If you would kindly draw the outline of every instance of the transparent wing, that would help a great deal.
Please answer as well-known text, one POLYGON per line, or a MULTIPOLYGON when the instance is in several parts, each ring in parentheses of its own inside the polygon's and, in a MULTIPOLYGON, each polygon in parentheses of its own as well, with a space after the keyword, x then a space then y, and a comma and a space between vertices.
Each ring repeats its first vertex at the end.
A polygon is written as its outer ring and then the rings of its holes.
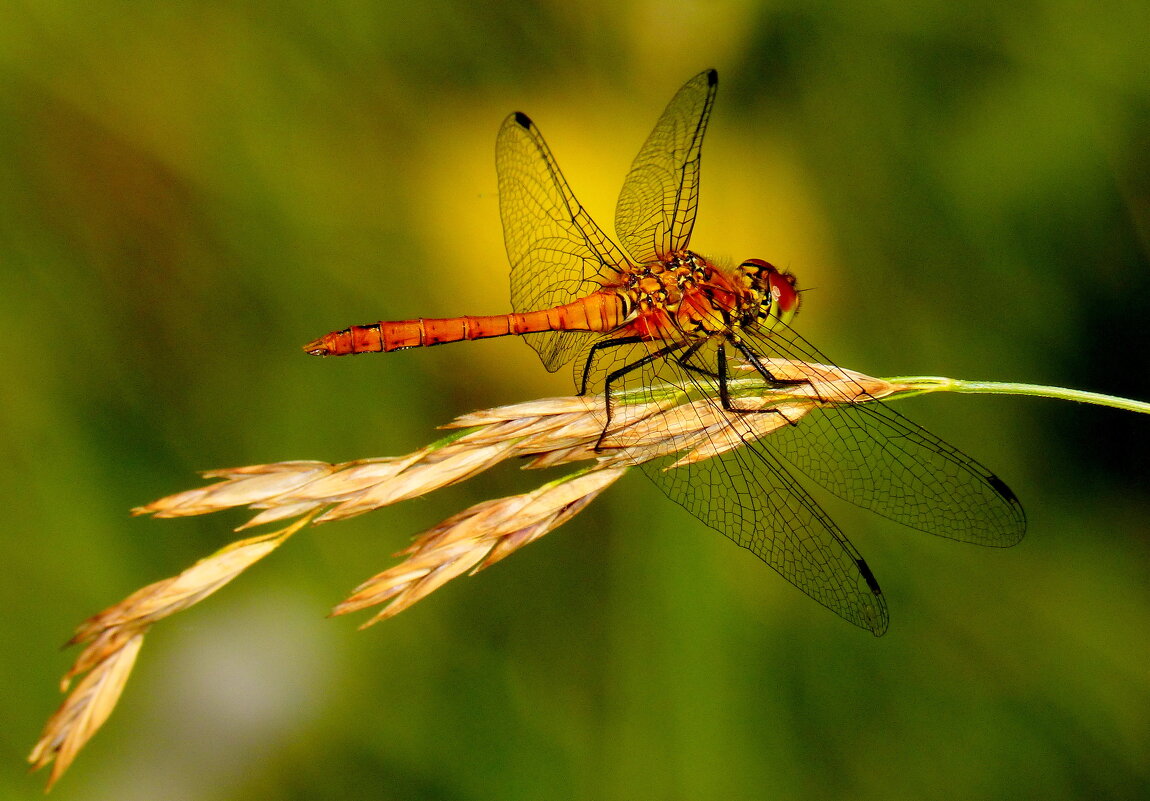
MULTIPOLYGON (((769 437, 768 446, 794 467, 837 496, 893 520, 932 535, 986 546, 1008 547, 1021 541, 1027 524, 1021 504, 1006 484, 983 465, 879 401, 828 406, 811 413, 800 425, 783 428, 769 437)), ((769 334, 751 329, 740 332, 749 350, 759 356, 828 365, 834 364, 788 326, 781 325, 769 334)), ((829 402, 847 398, 826 397, 829 402)))
POLYGON ((694 224, 697 208, 702 143, 717 88, 717 71, 707 70, 688 81, 671 100, 631 166, 618 199, 615 222, 616 232, 625 250, 639 263, 656 261, 687 247, 694 224))
MULTIPOLYGON (((798 589, 848 621, 881 636, 888 626, 888 611, 877 582, 859 552, 769 448, 762 429, 790 425, 778 415, 751 415, 725 412, 715 400, 683 405, 669 404, 664 411, 627 425, 628 414, 645 404, 669 401, 659 387, 672 384, 698 396, 714 395, 711 379, 684 369, 678 361, 686 346, 671 354, 659 355, 665 343, 642 343, 601 350, 591 366, 591 384, 601 386, 612 373, 630 369, 611 380, 611 433, 603 442, 605 452, 658 438, 673 437, 680 454, 643 463, 643 470, 665 494, 710 527, 752 552, 798 589)), ((712 352, 694 354, 690 361, 701 366, 714 359, 714 343, 707 343, 712 352)))
MULTIPOLYGON (((496 158, 501 216, 506 246, 511 266, 511 303, 516 312, 536 311, 564 304, 598 290, 603 283, 609 283, 628 262, 617 246, 606 236, 577 201, 534 123, 524 114, 517 112, 505 119, 498 136, 496 158)), ((550 372, 571 359, 595 334, 555 331, 526 337, 550 372)))
POLYGON ((736 394, 738 381, 781 388, 781 359, 792 367, 787 377, 818 374, 804 365, 834 365, 791 329, 781 326, 769 335, 751 330, 738 331, 744 349, 722 336, 682 343, 654 342, 598 348, 590 368, 589 386, 610 388, 610 400, 603 412, 604 447, 632 449, 637 461, 643 461, 643 442, 672 440, 676 455, 642 465, 647 473, 668 496, 708 525, 754 553, 809 596, 851 622, 881 635, 888 617, 879 587, 863 558, 795 478, 799 472, 841 498, 927 533, 965 542, 1004 548, 1020 541, 1027 525, 1020 503, 1007 486, 985 467, 877 400, 869 400, 862 385, 844 382, 837 391, 821 381, 817 405, 799 398, 758 413, 723 409, 719 389, 724 374, 734 409, 748 408, 736 394), (644 417, 639 412, 646 404, 663 403, 664 411, 644 417), (763 372, 742 369, 753 358, 763 372))

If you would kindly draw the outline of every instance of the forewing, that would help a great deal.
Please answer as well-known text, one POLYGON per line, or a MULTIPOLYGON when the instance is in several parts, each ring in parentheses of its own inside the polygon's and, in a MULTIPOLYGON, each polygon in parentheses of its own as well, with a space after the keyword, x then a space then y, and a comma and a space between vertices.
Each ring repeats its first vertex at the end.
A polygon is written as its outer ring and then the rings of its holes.
MULTIPOLYGON (((516 312, 534 311, 565 304, 599 289, 602 284, 608 282, 628 263, 622 251, 606 236, 577 201, 534 123, 524 114, 517 112, 507 117, 497 138, 497 167, 501 218, 511 269, 511 303, 516 312)), ((567 332, 547 332, 526 337, 528 342, 538 352, 546 368, 552 372, 571 358, 594 334, 567 332)))
MULTIPOLYGON (((610 374, 636 364, 641 366, 612 378, 611 428, 602 445, 605 455, 617 450, 643 461, 642 451, 654 440, 670 441, 677 454, 642 463, 645 472, 665 494, 710 527, 752 552, 804 593, 852 623, 881 636, 889 624, 886 605, 876 580, 858 551, 766 445, 772 435, 763 436, 762 427, 789 427, 788 419, 775 414, 742 414, 723 411, 716 400, 678 405, 658 387, 675 385, 698 395, 714 395, 710 378, 686 370, 678 361, 682 350, 641 363, 644 358, 668 346, 664 343, 642 343, 605 350, 592 367, 591 386, 602 385, 610 374), (640 412, 645 404, 662 403, 667 408, 659 413, 640 412)), ((711 352, 697 352, 688 362, 702 366, 715 363, 714 344, 708 343, 711 352)))
MULTIPOLYGON (((920 531, 947 538, 986 546, 1005 547, 1018 543, 1025 533, 1026 521, 1020 502, 1006 484, 983 465, 881 402, 847 402, 849 397, 828 392, 822 400, 831 402, 807 416, 799 425, 786 427, 771 435, 767 443, 787 462, 837 496, 920 531)), ((791 329, 782 324, 770 333, 743 331, 741 337, 751 350, 761 356, 828 365, 832 362, 791 329)))
POLYGON ((717 88, 717 72, 712 69, 699 74, 686 83, 669 103, 633 163, 622 188, 616 210, 616 232, 625 250, 639 263, 653 262, 687 247, 693 227, 697 209, 702 142, 717 88))
POLYGON ((1017 544, 1025 532, 1025 514, 1013 492, 987 468, 867 394, 866 387, 848 379, 826 382, 824 369, 804 366, 833 364, 791 329, 781 325, 769 334, 745 330, 737 332, 746 352, 718 336, 699 344, 641 343, 604 350, 590 370, 589 386, 612 388, 602 419, 608 431, 602 444, 605 453, 617 451, 638 461, 666 494, 706 523, 756 554, 804 592, 848 620, 881 635, 888 614, 876 581, 858 552, 795 479, 794 469, 839 497, 924 532, 969 543, 1001 547, 1017 544), (725 374, 734 410, 722 408, 718 389, 725 374), (752 354, 763 372, 738 370, 752 354), (752 412, 753 400, 776 399, 778 404, 752 412), (804 372, 813 377, 807 385, 785 383, 804 372), (648 463, 653 452, 674 454, 648 463), (747 376, 761 388, 748 392, 747 376))

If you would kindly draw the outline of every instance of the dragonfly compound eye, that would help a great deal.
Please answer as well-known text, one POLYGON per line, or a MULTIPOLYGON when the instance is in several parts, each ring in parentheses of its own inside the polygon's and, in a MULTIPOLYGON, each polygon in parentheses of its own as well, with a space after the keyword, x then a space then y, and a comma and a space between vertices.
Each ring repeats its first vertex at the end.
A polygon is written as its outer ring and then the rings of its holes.
POLYGON ((745 277, 750 289, 760 294, 762 298, 758 313, 759 320, 770 328, 776 321, 789 322, 797 311, 799 303, 799 297, 794 276, 780 270, 768 262, 760 259, 748 259, 738 266, 738 273, 745 277))
POLYGON ((772 302, 772 314, 778 319, 785 323, 789 322, 797 312, 800 304, 800 298, 795 277, 791 273, 773 271, 768 279, 772 302))

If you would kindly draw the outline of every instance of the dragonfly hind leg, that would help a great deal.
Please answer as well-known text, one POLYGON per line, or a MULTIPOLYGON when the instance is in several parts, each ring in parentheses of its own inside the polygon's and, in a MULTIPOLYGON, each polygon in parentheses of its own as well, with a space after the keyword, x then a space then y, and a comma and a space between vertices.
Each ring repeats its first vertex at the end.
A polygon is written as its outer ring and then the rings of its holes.
MULTIPOLYGON (((610 428, 613 415, 612 390, 614 385, 630 373, 685 347, 682 343, 677 342, 669 344, 650 352, 641 358, 607 374, 604 380, 605 412, 604 426, 594 448, 596 452, 601 451, 610 428)), ((641 337, 635 336, 605 340, 597 343, 590 349, 582 376, 580 395, 586 395, 588 378, 592 370, 592 364, 599 351, 612 347, 635 344, 648 341, 641 337)), ((692 345, 690 349, 697 349, 698 345, 692 345)))
POLYGON ((581 373, 579 396, 586 396, 588 388, 588 380, 592 370, 592 366, 599 352, 608 348, 640 343, 644 340, 638 336, 628 336, 602 340, 596 343, 590 348, 581 373))

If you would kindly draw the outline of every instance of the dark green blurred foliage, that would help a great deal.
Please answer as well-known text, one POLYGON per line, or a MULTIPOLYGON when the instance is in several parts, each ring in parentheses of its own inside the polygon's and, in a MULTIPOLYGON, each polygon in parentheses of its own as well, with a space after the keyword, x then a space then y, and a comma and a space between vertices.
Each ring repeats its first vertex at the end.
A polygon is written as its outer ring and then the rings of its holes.
MULTIPOLYGON (((1059 384, 1149 399, 1150 75, 1145 55, 1148 4, 845 2, 712 3, 336 3, 8 4, 0 12, 0 480, 4 498, 3 792, 7 798, 38 792, 18 766, 57 699, 54 682, 69 660, 56 649, 79 620, 220 546, 241 517, 132 521, 127 508, 196 484, 195 470, 296 458, 342 459, 403 453, 433 438, 433 426, 474 408, 569 391, 566 375, 547 376, 524 343, 496 341, 337 361, 306 358, 298 346, 327 330, 378 319, 505 311, 507 292, 491 149, 502 116, 520 108, 536 119, 581 198, 605 227, 628 162, 674 90, 703 67, 717 66, 722 85, 706 149, 697 250, 734 259, 761 256, 796 271, 806 292, 799 328, 843 365, 880 375, 924 373, 1059 384)), ((1025 543, 999 553, 933 540, 828 501, 883 583, 893 615, 890 635, 875 641, 792 590, 755 559, 704 529, 635 475, 540 544, 365 633, 321 616, 359 581, 386 566, 406 537, 467 504, 543 480, 507 470, 425 500, 307 533, 203 606, 155 629, 118 711, 54 792, 53 798, 1046 798, 1146 797, 1150 788, 1149 421, 1130 414, 1023 399, 960 397, 913 400, 901 409, 995 469, 1023 499, 1032 523, 1025 543)))

